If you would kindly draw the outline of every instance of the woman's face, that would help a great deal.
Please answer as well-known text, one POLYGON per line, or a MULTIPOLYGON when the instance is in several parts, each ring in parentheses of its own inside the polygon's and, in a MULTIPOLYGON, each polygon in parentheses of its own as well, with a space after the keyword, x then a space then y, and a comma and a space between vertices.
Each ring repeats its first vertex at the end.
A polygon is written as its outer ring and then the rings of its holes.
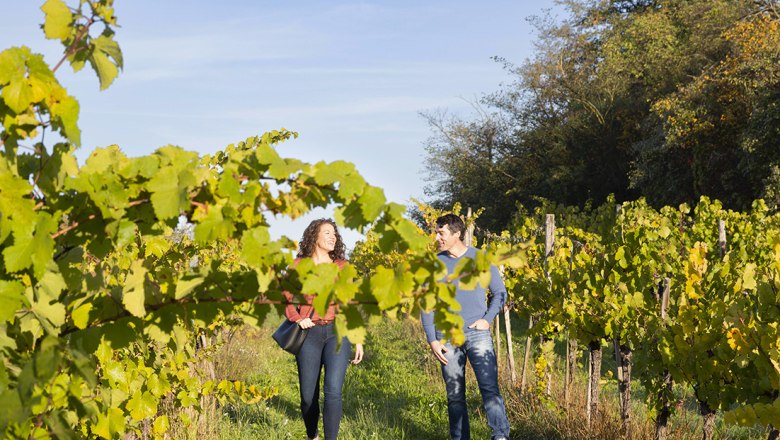
POLYGON ((323 223, 319 228, 316 243, 316 247, 326 252, 332 252, 335 248, 337 240, 335 228, 331 224, 327 223, 323 223))

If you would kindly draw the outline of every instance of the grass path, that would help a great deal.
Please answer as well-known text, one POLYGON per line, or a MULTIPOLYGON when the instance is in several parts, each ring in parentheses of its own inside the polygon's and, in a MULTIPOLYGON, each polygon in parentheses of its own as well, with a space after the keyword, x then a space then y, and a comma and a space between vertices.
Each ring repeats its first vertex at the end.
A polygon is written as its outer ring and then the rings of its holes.
MULTIPOLYGON (((437 364, 430 355, 419 325, 411 321, 391 321, 387 320, 370 329, 365 346, 365 357, 360 365, 349 367, 344 387, 344 412, 339 437, 346 440, 381 439, 449 439, 444 387, 437 364)), ((217 366, 218 373, 224 377, 239 378, 258 385, 277 387, 279 394, 269 401, 253 405, 238 405, 227 407, 219 421, 221 439, 302 439, 306 438, 298 407, 299 403, 296 367, 293 357, 278 348, 270 337, 273 322, 266 327, 259 330, 241 330, 224 349, 217 366)), ((471 373, 468 392, 473 438, 489 438, 491 433, 479 411, 480 397, 471 373)))
MULTIPOLYGON (((369 328, 363 363, 349 367, 343 392, 344 411, 339 438, 345 440, 387 439, 398 440, 444 440, 449 438, 444 387, 438 364, 431 355, 418 322, 386 320, 369 328)), ((248 384, 277 388, 278 394, 270 400, 256 404, 241 404, 225 406, 207 425, 217 427, 216 438, 232 440, 255 439, 306 439, 300 412, 295 358, 278 348, 270 336, 280 320, 270 319, 261 329, 244 328, 237 332, 223 348, 217 358, 216 368, 218 377, 243 380, 248 384)), ((586 430, 583 411, 574 412, 568 418, 558 406, 535 400, 522 400, 513 389, 502 388, 512 429, 512 440, 612 439, 619 438, 620 423, 617 417, 617 392, 613 380, 607 380, 610 361, 605 361, 602 411, 610 416, 602 418, 595 430, 586 430)), ((669 440, 688 440, 700 438, 701 419, 689 395, 684 407, 673 416, 669 428, 669 440)), ((472 370, 467 367, 467 391, 472 439, 490 439, 490 432, 480 408, 481 399, 472 370)), ((632 405, 635 438, 652 438, 653 425, 643 404, 638 384, 634 384, 636 391, 632 405)), ((724 427, 719 413, 715 438, 738 439, 766 439, 766 432, 760 428, 724 427)), ((578 394, 573 405, 584 409, 584 377, 578 377, 578 394)), ((553 384, 559 386, 560 378, 555 377, 553 384)), ((555 371, 563 369, 556 365, 555 371)))

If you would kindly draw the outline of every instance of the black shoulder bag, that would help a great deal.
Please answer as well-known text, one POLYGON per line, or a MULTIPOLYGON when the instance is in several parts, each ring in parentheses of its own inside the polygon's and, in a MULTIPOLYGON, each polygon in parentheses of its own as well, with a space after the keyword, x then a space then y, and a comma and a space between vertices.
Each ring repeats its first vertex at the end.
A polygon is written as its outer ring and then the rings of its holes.
MULTIPOLYGON (((291 354, 295 355, 299 352, 309 330, 301 328, 298 324, 287 319, 285 319, 272 336, 280 347, 291 354)), ((314 309, 313 305, 311 311, 307 317, 308 319, 313 315, 314 309)))

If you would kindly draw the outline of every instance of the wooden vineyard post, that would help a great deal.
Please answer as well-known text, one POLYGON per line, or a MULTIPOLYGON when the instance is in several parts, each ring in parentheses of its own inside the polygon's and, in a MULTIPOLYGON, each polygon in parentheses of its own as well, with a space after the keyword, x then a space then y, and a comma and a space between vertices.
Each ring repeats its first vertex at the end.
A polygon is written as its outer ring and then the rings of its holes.
POLYGON ((623 434, 625 439, 631 439, 630 424, 631 374, 631 366, 632 352, 629 347, 620 343, 620 332, 618 331, 613 341, 615 354, 618 382, 618 386, 620 394, 619 399, 619 403, 623 434))
MULTIPOLYGON (((567 330, 567 340, 565 366, 564 393, 564 407, 568 418, 568 413, 571 397, 571 393, 574 382, 576 371, 577 354, 578 346, 576 339, 570 339, 567 330)), ((570 254, 570 264, 569 271, 571 272, 573 265, 573 261, 575 246, 575 242, 572 242, 572 248, 570 254)))
MULTIPOLYGON (((530 316, 528 330, 529 334, 526 339, 525 353, 522 371, 521 372, 521 380, 520 384, 521 394, 525 391, 527 382, 528 372, 528 367, 530 359, 532 343, 532 339, 530 334, 534 321, 533 316, 530 316)), ((554 214, 547 214, 545 224, 545 250, 544 267, 545 275, 549 281, 549 277, 547 275, 547 257, 551 254, 553 245, 554 235, 554 214)), ((547 377, 548 375, 548 391, 551 380, 551 374, 548 369, 547 377)))
MULTIPOLYGON (((703 418, 703 431, 702 440, 712 440, 715 426, 715 416, 716 411, 709 406, 708 402, 699 400, 700 412, 703 418)), ((719 245, 721 258, 724 258, 727 250, 727 240, 725 227, 726 225, 724 220, 718 220, 718 243, 719 245)))
POLYGON ((586 409, 587 413, 587 424, 589 431, 592 427, 592 423, 598 418, 599 396, 600 384, 599 385, 602 359, 602 349, 600 341, 593 341, 588 344, 589 352, 589 373, 588 396, 588 404, 586 409))
POLYGON ((587 368, 588 372, 587 384, 586 403, 586 417, 587 427, 590 431, 591 421, 591 402, 592 370, 592 358, 589 351, 587 368))
MULTIPOLYGON (((621 429, 624 438, 631 439, 632 437, 630 430, 631 400, 631 366, 632 352, 630 347, 621 343, 621 333, 619 327, 615 332, 613 340, 614 353, 616 365, 619 394, 619 401, 620 415, 622 424, 621 429)), ((619 218, 622 211, 622 205, 616 205, 616 216, 619 218)))
MULTIPOLYGON (((671 412, 669 398, 672 391, 672 381, 671 374, 665 370, 662 381, 663 386, 658 397, 661 404, 656 420, 655 440, 666 440, 667 436, 667 425, 671 412)), ((667 310, 669 301, 670 287, 670 279, 665 277, 663 283, 659 288, 661 291, 660 299, 661 307, 660 313, 662 321, 665 321, 667 317, 667 310)))
POLYGON ((495 341, 496 349, 495 353, 496 357, 496 365, 499 366, 501 365, 501 343, 500 320, 500 314, 497 314, 494 320, 495 341))
POLYGON ((510 305, 505 305, 503 309, 505 323, 505 327, 507 344, 507 362, 510 372, 510 380, 512 385, 516 384, 517 380, 517 376, 516 371, 513 350, 513 345, 511 329, 511 324, 510 313, 511 309, 510 305))
POLYGON ((467 226, 464 235, 463 239, 463 243, 468 247, 472 246, 473 235, 474 231, 474 227, 473 223, 469 223, 469 220, 472 216, 472 209, 469 207, 467 210, 466 220, 465 222, 467 226))
POLYGON ((567 344, 564 391, 564 402, 566 411, 568 412, 571 399, 571 393, 573 388, 577 366, 577 362, 578 344, 576 339, 569 339, 567 336, 567 344))
POLYGON ((526 388, 528 369, 532 345, 532 339, 530 333, 534 323, 533 316, 529 316, 529 321, 528 330, 529 334, 526 339, 526 343, 525 347, 523 367, 521 371, 521 377, 520 390, 521 394, 525 392, 526 388))
MULTIPOLYGON (((513 387, 517 382, 517 377, 514 358, 510 313, 512 306, 511 301, 506 303, 503 308, 507 346, 507 365, 510 371, 510 383, 513 387)), ((504 274, 504 268, 503 266, 498 268, 503 280, 504 274)), ((499 315, 497 318, 498 323, 498 319, 499 315)))
MULTIPOLYGON (((554 214, 547 214, 545 220, 545 251, 544 264, 545 274, 548 281, 551 285, 551 279, 548 273, 548 260, 552 255, 554 250, 555 230, 555 218, 554 214)), ((551 397, 552 373, 552 365, 548 361, 546 369, 546 393, 547 397, 551 397)))

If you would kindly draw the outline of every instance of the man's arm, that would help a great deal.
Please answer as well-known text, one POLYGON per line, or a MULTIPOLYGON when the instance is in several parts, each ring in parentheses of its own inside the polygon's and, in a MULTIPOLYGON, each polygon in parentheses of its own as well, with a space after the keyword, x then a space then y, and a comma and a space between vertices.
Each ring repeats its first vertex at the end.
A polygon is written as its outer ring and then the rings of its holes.
POLYGON ((448 362, 444 354, 448 351, 444 345, 439 341, 436 338, 435 326, 433 320, 433 312, 424 313, 424 311, 421 315, 421 319, 427 340, 435 356, 442 364, 447 365, 448 362))
POLYGON ((490 323, 501 312, 505 303, 507 294, 505 285, 497 267, 491 264, 491 279, 489 287, 491 293, 488 307, 483 319, 490 323))
POLYGON ((433 312, 422 312, 421 315, 421 320, 426 337, 429 344, 437 339, 435 333, 435 328, 433 316, 433 312))

